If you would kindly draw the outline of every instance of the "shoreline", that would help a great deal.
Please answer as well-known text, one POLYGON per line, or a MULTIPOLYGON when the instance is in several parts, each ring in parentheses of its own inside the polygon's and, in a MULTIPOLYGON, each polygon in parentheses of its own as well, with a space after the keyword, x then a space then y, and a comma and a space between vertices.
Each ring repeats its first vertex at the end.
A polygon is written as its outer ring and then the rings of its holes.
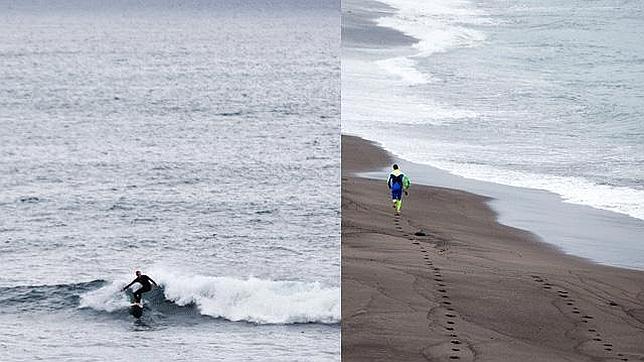
MULTIPOLYGON (((380 74, 389 74, 379 61, 413 54, 414 50, 397 29, 378 25, 375 19, 395 12, 394 7, 372 0, 353 0, 343 5, 343 55, 343 82, 343 132, 379 142, 382 147, 400 157, 400 165, 413 175, 416 184, 453 188, 492 198, 489 204, 497 213, 499 223, 529 231, 548 243, 568 254, 578 256, 601 264, 644 271, 644 244, 641 236, 644 231, 644 221, 621 209, 605 207, 614 201, 616 208, 621 202, 621 196, 613 199, 614 194, 595 189, 591 181, 571 175, 572 179, 562 178, 552 184, 548 179, 558 173, 541 173, 538 168, 528 169, 511 166, 492 171, 494 162, 480 164, 483 171, 476 171, 479 164, 477 159, 457 160, 462 156, 455 157, 454 163, 441 164, 440 159, 451 159, 451 155, 440 155, 440 147, 424 147, 425 138, 415 136, 424 132, 444 132, 444 128, 407 125, 408 119, 434 112, 432 108, 415 108, 415 104, 425 103, 420 99, 406 103, 405 90, 396 96, 396 103, 389 103, 386 98, 389 91, 381 92, 396 83, 396 76, 385 77, 380 74), (386 39, 398 39, 392 43, 383 44, 378 35, 384 28, 398 35, 386 39), (406 125, 373 127, 370 120, 380 118, 406 125), (434 149, 439 150, 435 158, 423 155, 434 149), (546 179, 542 182, 525 182, 524 176, 533 180, 546 179), (351 41, 354 34, 363 40, 357 43, 351 41), (361 89, 369 89, 369 94, 363 94, 361 89), (362 35, 374 33, 371 38, 362 35), (597 202, 598 197, 606 202, 597 202)), ((381 170, 360 175, 379 179, 385 176, 381 170)), ((412 88, 408 94, 416 95, 412 88)), ((437 58, 447 56, 441 53, 437 58)), ((635 198, 630 202, 637 203, 635 198)))
POLYGON ((462 191, 440 187, 413 185, 399 219, 393 216, 385 182, 354 176, 358 173, 388 167, 394 157, 372 143, 357 137, 342 135, 342 353, 345 360, 401 359, 412 360, 442 359, 533 360, 635 360, 644 358, 644 347, 639 340, 644 333, 644 272, 596 264, 581 258, 565 254, 526 231, 499 224, 495 213, 487 204, 488 198, 462 191))
POLYGON ((405 46, 409 47, 415 44, 420 40, 405 34, 395 29, 381 26, 378 25, 375 20, 383 16, 392 14, 397 10, 382 2, 375 0, 361 1, 350 1, 343 2, 342 11, 342 24, 341 28, 343 43, 343 47, 353 47, 371 49, 374 47, 385 49, 391 46, 405 46))
MULTIPOLYGON (((496 222, 501 224, 530 232, 541 241, 568 255, 584 259, 593 263, 621 268, 644 271, 644 247, 641 243, 641 235, 644 230, 644 221, 626 215, 582 205, 567 202, 558 194, 545 190, 524 188, 473 179, 469 179, 429 165, 412 162, 398 156, 377 143, 375 147, 380 148, 412 175, 415 184, 460 190, 488 198, 487 204, 497 215, 496 222)), ((359 172, 360 177, 380 179, 385 177, 382 167, 359 172)), ((358 135, 350 135, 354 137, 362 138, 358 135)))

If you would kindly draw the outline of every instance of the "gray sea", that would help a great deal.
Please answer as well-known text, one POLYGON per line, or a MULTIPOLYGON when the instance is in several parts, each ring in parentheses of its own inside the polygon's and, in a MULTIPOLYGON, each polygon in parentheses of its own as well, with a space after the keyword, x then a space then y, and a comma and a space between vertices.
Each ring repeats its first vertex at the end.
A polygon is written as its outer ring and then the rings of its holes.
POLYGON ((0 310, 0 361, 63 360, 67 361, 250 360, 340 360, 340 219, 339 114, 340 110, 339 3, 332 1, 225 2, 191 1, 106 1, 0 1, 0 310), (144 315, 139 321, 129 314, 130 296, 119 289, 133 279, 138 268, 161 285, 144 296, 144 315))
POLYGON ((607 264, 644 269, 644 42, 644 8, 641 1, 513 1, 383 0, 379 2, 352 0, 343 2, 342 45, 342 132, 376 141, 396 155, 416 165, 425 165, 428 174, 417 168, 416 180, 446 186, 461 187, 493 197, 507 206, 495 205, 501 219, 531 231, 568 252, 607 264), (488 184, 475 186, 471 180, 488 184))

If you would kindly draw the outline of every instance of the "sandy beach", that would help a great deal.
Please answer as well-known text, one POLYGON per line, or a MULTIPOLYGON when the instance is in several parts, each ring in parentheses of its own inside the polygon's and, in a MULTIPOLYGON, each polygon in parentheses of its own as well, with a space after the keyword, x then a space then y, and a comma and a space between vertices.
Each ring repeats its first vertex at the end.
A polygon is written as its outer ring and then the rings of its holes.
POLYGON ((486 198, 456 190, 413 185, 404 203, 401 217, 394 216, 385 182, 356 177, 356 172, 377 170, 391 165, 393 157, 374 145, 356 137, 342 136, 342 358, 346 361, 398 360, 569 361, 629 361, 644 360, 644 272, 598 265, 583 259, 564 254, 525 231, 497 224, 495 213, 486 205, 486 198))

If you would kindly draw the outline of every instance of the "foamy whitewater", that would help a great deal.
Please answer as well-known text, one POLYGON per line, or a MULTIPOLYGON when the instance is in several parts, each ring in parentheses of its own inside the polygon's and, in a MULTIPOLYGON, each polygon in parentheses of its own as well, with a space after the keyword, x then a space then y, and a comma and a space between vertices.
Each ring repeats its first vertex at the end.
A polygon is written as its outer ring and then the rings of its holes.
POLYGON ((377 141, 386 149, 407 160, 436 167, 458 176, 505 185, 549 191, 559 196, 563 202, 614 212, 640 221, 644 219, 644 101, 644 47, 636 29, 644 28, 643 8, 636 2, 615 3, 608 1, 562 3, 554 1, 536 4, 524 1, 510 3, 455 1, 388 0, 375 2, 353 0, 343 5, 342 132, 377 141))
POLYGON ((0 214, 0 361, 139 361, 340 360, 340 289, 339 24, 339 2, 255 1, 240 3, 201 1, 114 1, 0 2, 0 27, 5 39, 0 46, 0 214), (120 290, 133 279, 138 268, 160 285, 144 295, 144 315, 139 321, 128 313, 132 293, 120 290))
MULTIPOLYGON (((175 275, 161 269, 153 269, 149 274, 154 275, 161 288, 152 299, 155 303, 173 304, 178 307, 195 307, 201 315, 229 320, 264 324, 322 323, 335 324, 340 322, 339 287, 324 287, 319 283, 310 283, 295 281, 277 281, 254 278, 243 279, 195 275, 175 275)), ((104 286, 81 295, 79 308, 88 308, 96 311, 113 312, 125 312, 130 305, 130 297, 121 291, 122 287, 130 281, 123 279, 109 283, 104 286)))

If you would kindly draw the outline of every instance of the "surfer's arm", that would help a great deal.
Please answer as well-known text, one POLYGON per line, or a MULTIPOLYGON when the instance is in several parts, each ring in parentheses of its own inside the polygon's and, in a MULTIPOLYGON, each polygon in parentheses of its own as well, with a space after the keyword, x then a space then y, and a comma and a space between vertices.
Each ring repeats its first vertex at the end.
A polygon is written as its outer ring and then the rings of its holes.
POLYGON ((130 287, 132 285, 133 285, 136 280, 134 281, 133 281, 124 287, 123 288, 122 290, 124 291, 130 287))
POLYGON ((148 277, 148 278, 150 281, 151 282, 156 286, 154 287, 158 287, 158 284, 152 279, 148 277))

